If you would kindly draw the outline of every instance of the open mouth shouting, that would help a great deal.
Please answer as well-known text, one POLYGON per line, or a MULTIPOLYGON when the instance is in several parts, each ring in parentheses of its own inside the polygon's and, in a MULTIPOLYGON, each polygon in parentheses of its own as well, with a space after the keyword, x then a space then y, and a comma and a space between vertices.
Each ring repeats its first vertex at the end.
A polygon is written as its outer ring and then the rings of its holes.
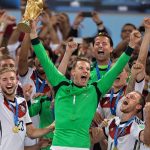
POLYGON ((81 75, 81 81, 82 83, 86 83, 88 79, 87 75, 81 75))
POLYGON ((103 56, 104 55, 104 51, 100 49, 98 51, 98 55, 103 56))
POLYGON ((127 99, 126 98, 125 96, 124 99, 125 100, 123 100, 120 108, 121 112, 125 113, 128 108, 129 103, 127 99))
POLYGON ((6 86, 4 91, 8 94, 12 94, 14 92, 15 88, 13 85, 8 85, 10 86, 6 86))
POLYGON ((8 90, 12 90, 13 88, 13 86, 6 86, 7 91, 8 90))
POLYGON ((125 100, 122 102, 124 103, 122 104, 127 106, 128 105, 128 101, 126 100, 125 100))

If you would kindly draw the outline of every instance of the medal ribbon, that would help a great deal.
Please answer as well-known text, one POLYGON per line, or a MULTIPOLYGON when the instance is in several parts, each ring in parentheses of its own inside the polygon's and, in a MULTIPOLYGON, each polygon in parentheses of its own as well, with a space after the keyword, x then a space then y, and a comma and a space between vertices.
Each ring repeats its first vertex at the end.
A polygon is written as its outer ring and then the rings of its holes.
POLYGON ((15 97, 16 111, 15 109, 11 103, 7 100, 9 107, 13 113, 14 117, 14 122, 15 126, 18 126, 18 120, 19 122, 18 115, 18 104, 16 99, 15 97))
MULTIPOLYGON (((99 68, 97 62, 96 65, 96 72, 98 80, 101 79, 101 76, 99 68)), ((109 60, 108 66, 106 72, 109 70, 112 62, 110 61, 109 60)))
POLYGON ((39 93, 43 93, 45 86, 45 81, 44 79, 40 87, 39 86, 39 80, 37 76, 36 77, 36 93, 41 92, 39 93))
POLYGON ((114 109, 112 106, 113 96, 114 92, 113 88, 111 91, 110 100, 111 107, 110 105, 111 114, 116 116, 116 111, 117 107, 120 97, 121 96, 123 92, 123 88, 122 87, 119 91, 118 96, 117 94, 117 98, 115 102, 114 109))
POLYGON ((119 134, 118 135, 119 125, 116 127, 116 129, 114 137, 114 147, 118 148, 117 147, 118 143, 118 137, 123 133, 125 128, 135 119, 135 116, 134 116, 126 122, 123 128, 122 127, 119 134))

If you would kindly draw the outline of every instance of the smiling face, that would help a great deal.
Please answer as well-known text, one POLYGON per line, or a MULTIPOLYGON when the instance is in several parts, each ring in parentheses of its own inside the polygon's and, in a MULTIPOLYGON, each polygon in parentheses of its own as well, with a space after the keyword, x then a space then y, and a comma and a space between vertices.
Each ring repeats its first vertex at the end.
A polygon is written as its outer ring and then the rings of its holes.
POLYGON ((89 63, 85 61, 77 61, 76 65, 75 66, 72 70, 71 73, 72 71, 72 75, 74 84, 76 84, 78 86, 86 86, 90 76, 90 63, 89 63))
POLYGON ((108 37, 104 36, 99 36, 95 38, 94 46, 93 48, 95 57, 98 61, 102 61, 109 60, 110 58, 110 53, 112 52, 113 48, 110 44, 110 39, 108 37))
POLYGON ((18 83, 15 72, 9 71, 11 72, 6 72, 1 74, 0 77, 0 86, 2 91, 5 96, 11 96, 15 94, 15 92, 17 85, 17 81, 18 83))
POLYGON ((140 103, 141 95, 135 91, 128 93, 124 99, 121 106, 120 110, 124 113, 131 113, 136 114, 142 107, 142 105, 140 103))

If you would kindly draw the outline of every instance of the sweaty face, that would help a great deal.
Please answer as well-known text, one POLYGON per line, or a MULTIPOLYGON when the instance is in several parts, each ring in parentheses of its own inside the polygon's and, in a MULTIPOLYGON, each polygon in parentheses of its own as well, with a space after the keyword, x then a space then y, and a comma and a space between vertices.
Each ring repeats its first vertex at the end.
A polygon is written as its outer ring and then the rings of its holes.
POLYGON ((102 61, 106 60, 110 58, 110 53, 111 53, 113 49, 110 44, 110 39, 109 41, 108 37, 103 36, 99 36, 95 38, 94 48, 93 46, 93 48, 95 57, 97 60, 102 61))
POLYGON ((72 75, 74 83, 75 84, 78 86, 86 86, 90 76, 90 64, 88 62, 82 61, 78 61, 75 67, 72 71, 72 75))
POLYGON ((120 110, 124 113, 130 113, 135 112, 136 113, 139 108, 140 110, 141 106, 139 103, 139 101, 141 97, 138 92, 133 91, 133 92, 128 93, 124 99, 121 106, 120 110))
POLYGON ((5 95, 10 96, 14 94, 15 94, 16 86, 17 88, 17 83, 16 74, 13 72, 7 72, 0 75, 0 83, 1 89, 4 94, 5 95))
POLYGON ((3 60, 0 62, 0 66, 1 68, 8 67, 15 67, 15 63, 14 60, 10 59, 5 59, 7 60, 3 60))

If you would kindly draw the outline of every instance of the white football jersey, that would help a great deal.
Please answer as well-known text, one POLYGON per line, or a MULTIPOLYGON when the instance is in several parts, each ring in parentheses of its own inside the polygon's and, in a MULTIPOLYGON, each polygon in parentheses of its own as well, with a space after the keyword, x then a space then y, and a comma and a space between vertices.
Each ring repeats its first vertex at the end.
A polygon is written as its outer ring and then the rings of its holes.
POLYGON ((0 144, 1 146, 2 134, 2 130, 1 123, 1 119, 0 122, 0 144))
MULTIPOLYGON (((24 141, 26 133, 26 125, 32 123, 32 122, 29 115, 28 110, 27 104, 25 99, 20 97, 16 97, 17 102, 18 106, 18 123, 19 131, 18 133, 14 133, 13 130, 14 125, 15 127, 14 118, 14 114, 9 105, 7 100, 4 100, 4 98, 2 95, 2 93, 0 93, 0 115, 2 131, 2 138, 0 148, 0 150, 12 150, 10 149, 17 150, 24 150, 24 141)), ((9 101, 9 102, 13 107, 15 111, 16 109, 16 103, 14 102, 9 101)))
MULTIPOLYGON (((39 86, 38 84, 39 88, 40 88, 43 82, 43 80, 38 77, 37 76, 36 70, 32 68, 29 68, 27 74, 24 76, 19 76, 19 80, 21 83, 23 87, 24 85, 28 84, 32 85, 33 90, 31 96, 31 97, 35 94, 36 94, 37 89, 35 88, 37 88, 36 84, 36 80, 38 80, 39 86)), ((37 140, 35 139, 31 139, 27 137, 26 136, 25 142, 25 146, 31 146, 37 143, 37 140)), ((37 116, 31 117, 33 123, 35 127, 39 127, 39 115, 35 115, 37 116)), ((50 88, 46 82, 45 84, 43 93, 45 93, 49 92, 50 88)), ((34 103, 34 101, 31 101, 31 103, 34 103)))
MULTIPOLYGON (((32 96, 35 94, 36 94, 37 89, 35 88, 37 88, 36 83, 36 77, 38 79, 39 85, 38 84, 39 88, 40 88, 43 82, 43 80, 38 77, 35 69, 31 68, 29 68, 27 74, 24 76, 19 76, 19 81, 21 82, 22 86, 26 85, 27 84, 31 84, 33 89, 31 97, 32 96)), ((50 88, 48 84, 47 83, 46 81, 45 84, 44 88, 43 93, 45 93, 49 92, 50 88)))
MULTIPOLYGON (((114 108, 117 98, 119 95, 119 90, 118 92, 113 94, 112 102, 110 102, 111 92, 110 90, 100 101, 98 105, 97 111, 103 118, 107 118, 108 119, 112 117, 113 116, 111 112, 110 108, 114 108)), ((121 105, 124 98, 125 93, 126 89, 126 85, 123 89, 122 95, 119 98, 119 100, 116 107, 116 116, 120 117, 122 116, 122 112, 120 110, 121 105)), ((140 82, 135 84, 135 90, 140 92, 141 93, 143 91, 145 80, 143 80, 140 82)))
POLYGON ((115 117, 109 121, 109 125, 103 129, 105 134, 108 138, 108 150, 113 150, 114 146, 114 138, 117 126, 119 125, 118 136, 118 144, 117 146, 118 150, 139 150, 139 144, 140 144, 139 140, 139 136, 140 132, 144 129, 144 123, 140 119, 136 117, 128 124, 126 123, 128 122, 122 122, 121 124, 119 117, 115 117), (123 127, 124 129, 122 133, 120 133, 123 127))

